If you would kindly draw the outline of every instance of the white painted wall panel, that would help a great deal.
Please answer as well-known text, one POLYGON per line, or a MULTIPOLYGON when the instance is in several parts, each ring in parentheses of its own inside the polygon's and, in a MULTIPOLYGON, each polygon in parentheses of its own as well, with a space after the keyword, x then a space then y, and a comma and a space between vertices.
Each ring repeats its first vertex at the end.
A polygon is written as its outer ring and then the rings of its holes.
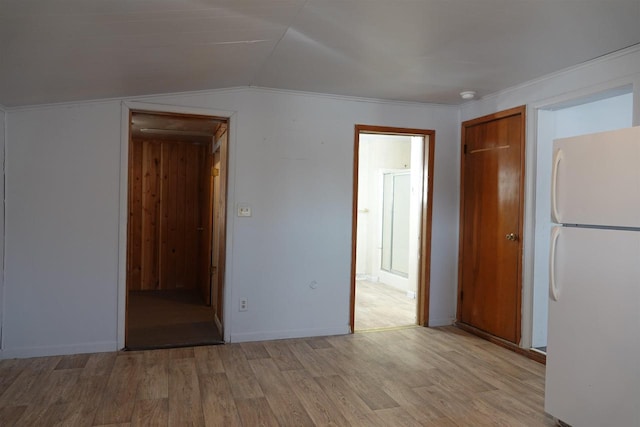
MULTIPOLYGON (((350 285, 351 211, 354 124, 360 124, 436 129, 431 288, 431 324, 447 324, 454 318, 457 258, 459 150, 457 109, 451 107, 392 103, 255 89, 241 89, 134 99, 143 102, 235 112, 230 152, 228 290, 226 332, 235 341, 347 332, 350 285), (239 202, 251 204, 253 216, 249 218, 236 218, 234 206, 239 202), (249 299, 249 310, 240 314, 237 302, 242 296, 249 299), (309 283, 315 280, 319 286, 311 290, 309 283)), ((19 109, 8 112, 7 169, 7 260, 4 328, 6 332, 4 357, 117 349, 118 245, 120 187, 121 102, 113 101, 19 109)))
POLYGON ((120 106, 117 102, 11 112, 7 116, 6 247, 4 345, 7 356, 26 356, 43 354, 114 350, 116 341, 117 241, 118 235, 120 106))

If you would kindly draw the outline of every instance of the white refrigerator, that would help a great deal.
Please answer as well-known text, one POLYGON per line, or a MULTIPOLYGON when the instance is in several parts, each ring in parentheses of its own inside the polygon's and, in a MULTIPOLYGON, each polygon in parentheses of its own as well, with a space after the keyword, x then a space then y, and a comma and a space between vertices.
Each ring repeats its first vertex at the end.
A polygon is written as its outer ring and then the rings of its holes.
POLYGON ((557 224, 552 228, 550 255, 550 292, 545 397, 545 411, 564 423, 576 427, 640 427, 640 127, 555 140, 554 147, 551 199, 552 221, 557 224))

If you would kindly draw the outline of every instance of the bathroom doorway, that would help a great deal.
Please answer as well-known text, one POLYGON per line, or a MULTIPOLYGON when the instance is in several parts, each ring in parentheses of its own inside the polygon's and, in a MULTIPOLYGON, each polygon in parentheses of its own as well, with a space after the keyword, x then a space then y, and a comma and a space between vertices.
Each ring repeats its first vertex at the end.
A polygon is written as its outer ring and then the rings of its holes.
POLYGON ((352 312, 351 325, 352 331, 383 329, 428 324, 428 293, 430 249, 431 178, 434 140, 433 131, 357 126, 356 131, 354 173, 354 214, 352 276, 352 312))

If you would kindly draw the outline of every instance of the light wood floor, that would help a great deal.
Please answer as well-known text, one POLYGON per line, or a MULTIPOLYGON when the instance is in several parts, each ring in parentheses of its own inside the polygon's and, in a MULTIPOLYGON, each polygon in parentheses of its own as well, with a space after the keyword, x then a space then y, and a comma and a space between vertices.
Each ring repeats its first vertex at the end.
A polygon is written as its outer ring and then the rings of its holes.
POLYGON ((354 329, 358 331, 383 328, 389 328, 416 324, 416 300, 407 297, 406 293, 386 284, 379 282, 375 283, 358 279, 356 283, 355 314, 355 322, 354 329))
POLYGON ((0 424, 4 426, 135 426, 142 425, 165 426, 311 426, 315 425, 362 426, 552 426, 552 421, 543 411, 544 366, 519 355, 451 327, 432 329, 417 327, 405 329, 330 337, 132 352, 106 353, 0 361, 0 424))

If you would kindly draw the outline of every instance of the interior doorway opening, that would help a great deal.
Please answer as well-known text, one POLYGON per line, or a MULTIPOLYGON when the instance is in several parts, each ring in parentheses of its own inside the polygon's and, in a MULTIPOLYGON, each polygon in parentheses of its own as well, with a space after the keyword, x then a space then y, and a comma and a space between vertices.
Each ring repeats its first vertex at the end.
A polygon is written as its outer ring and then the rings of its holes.
POLYGON ((353 212, 351 326, 352 331, 383 329, 416 325, 427 326, 428 320, 430 244, 431 222, 431 201, 434 131, 356 125, 354 161, 354 203, 353 212))
POLYGON ((225 118, 168 113, 131 111, 129 130, 127 261, 126 280, 125 348, 130 349, 143 349, 223 343, 223 289, 226 224, 226 194, 228 123, 225 118))
POLYGON ((532 333, 531 348, 546 354, 548 325, 549 264, 550 239, 552 226, 551 215, 551 185, 553 142, 556 139, 619 129, 633 126, 633 93, 630 87, 624 87, 586 97, 548 106, 538 109, 537 116, 536 167, 535 212, 535 242, 532 302, 532 333))

